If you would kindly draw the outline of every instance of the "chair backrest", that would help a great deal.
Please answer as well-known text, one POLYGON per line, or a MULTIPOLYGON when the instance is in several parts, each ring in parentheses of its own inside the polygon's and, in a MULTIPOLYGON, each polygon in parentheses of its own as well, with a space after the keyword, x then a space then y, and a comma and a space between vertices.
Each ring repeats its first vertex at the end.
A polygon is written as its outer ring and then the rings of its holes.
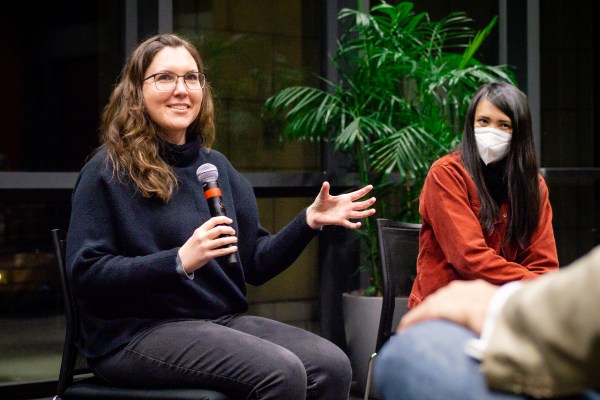
POLYGON ((66 319, 66 332, 58 385, 57 394, 62 397, 66 388, 73 383, 74 376, 90 374, 91 372, 85 358, 79 353, 75 344, 79 334, 79 320, 67 274, 66 261, 66 231, 59 229, 53 229, 51 233, 59 271, 59 275, 62 288, 66 319))
POLYGON ((408 223, 379 218, 377 222, 377 231, 382 273, 383 299, 380 322, 377 336, 376 353, 391 336, 394 311, 396 297, 409 297, 416 274, 416 264, 419 248, 419 235, 421 224, 408 223))
POLYGON ((231 400, 226 394, 207 389, 182 388, 178 389, 138 389, 111 387, 94 378, 86 359, 80 354, 75 344, 80 334, 79 316, 68 278, 66 260, 66 243, 67 232, 60 229, 53 229, 51 233, 56 256, 60 279, 63 291, 66 320, 66 332, 57 390, 57 394, 53 399, 111 399, 118 400, 141 399, 166 400, 170 399, 177 400, 231 400))

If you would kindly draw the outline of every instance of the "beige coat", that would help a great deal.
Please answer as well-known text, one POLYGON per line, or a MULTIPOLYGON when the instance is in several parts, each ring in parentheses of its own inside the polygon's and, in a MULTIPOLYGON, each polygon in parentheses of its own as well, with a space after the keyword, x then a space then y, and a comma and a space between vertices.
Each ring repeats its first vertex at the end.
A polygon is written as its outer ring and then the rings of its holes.
POLYGON ((498 320, 482 362, 482 369, 492 389, 528 394, 535 397, 552 397, 580 392, 586 389, 600 389, 600 246, 559 272, 550 273, 533 281, 528 282, 507 301, 498 320))

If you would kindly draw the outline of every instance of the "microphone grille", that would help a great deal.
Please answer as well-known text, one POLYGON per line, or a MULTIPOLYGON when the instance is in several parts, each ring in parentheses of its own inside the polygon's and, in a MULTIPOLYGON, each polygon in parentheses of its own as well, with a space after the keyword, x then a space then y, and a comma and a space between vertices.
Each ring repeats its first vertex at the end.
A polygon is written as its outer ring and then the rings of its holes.
POLYGON ((216 181, 218 177, 218 171, 214 164, 206 163, 199 166, 196 172, 197 177, 199 181, 204 182, 216 181))

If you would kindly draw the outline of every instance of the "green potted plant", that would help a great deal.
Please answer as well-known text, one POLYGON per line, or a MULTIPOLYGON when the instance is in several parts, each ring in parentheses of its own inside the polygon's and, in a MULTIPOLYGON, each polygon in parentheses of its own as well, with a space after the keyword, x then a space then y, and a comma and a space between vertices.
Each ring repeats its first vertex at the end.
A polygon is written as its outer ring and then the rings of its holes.
MULTIPOLYGON (((378 201, 376 217, 399 219, 409 222, 419 222, 418 198, 422 184, 431 163, 454 147, 460 139, 467 106, 475 90, 483 83, 497 81, 515 81, 507 66, 492 66, 483 64, 473 57, 496 23, 496 17, 482 30, 476 33, 470 26, 472 21, 464 12, 453 12, 438 21, 432 21, 426 12, 415 13, 412 2, 405 1, 394 6, 384 2, 373 7, 369 13, 343 8, 337 16, 345 28, 333 58, 339 77, 336 83, 322 78, 326 88, 299 86, 286 88, 268 99, 264 106, 264 118, 282 121, 281 140, 327 141, 353 161, 361 185, 372 184, 378 201)), ((363 290, 365 295, 372 296, 379 294, 381 279, 377 247, 376 226, 373 219, 365 222, 360 234, 366 249, 361 269, 367 272, 369 286, 363 290)))
MULTIPOLYGON (((495 17, 481 32, 474 32, 469 26, 471 19, 463 12, 454 12, 439 21, 431 21, 427 13, 414 13, 412 2, 401 2, 395 6, 383 3, 374 7, 370 14, 350 9, 341 9, 337 18, 348 25, 340 40, 334 60, 339 72, 339 80, 334 83, 323 78, 326 89, 304 86, 295 86, 284 89, 267 100, 264 107, 264 116, 268 119, 279 119, 283 122, 281 136, 283 140, 327 141, 352 159, 362 185, 373 184, 378 201, 378 217, 398 218, 410 222, 418 222, 418 198, 423 180, 431 163, 441 155, 449 151, 460 139, 464 115, 469 101, 476 88, 485 82, 500 81, 514 81, 507 67, 484 65, 473 57, 497 21, 495 17), (389 200, 391 193, 401 201, 389 200)), ((380 290, 380 277, 373 221, 367 220, 362 234, 368 244, 369 254, 367 258, 370 286, 364 291, 368 295, 376 295, 380 290)))

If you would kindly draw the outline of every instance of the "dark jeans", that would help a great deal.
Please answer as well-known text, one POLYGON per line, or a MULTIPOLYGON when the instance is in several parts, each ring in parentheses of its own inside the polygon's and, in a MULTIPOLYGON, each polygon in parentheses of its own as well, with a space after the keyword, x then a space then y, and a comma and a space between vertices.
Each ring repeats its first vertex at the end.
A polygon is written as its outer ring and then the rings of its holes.
MULTIPOLYGON (((480 364, 465 353, 464 345, 467 340, 475 337, 474 333, 461 326, 447 321, 434 320, 418 323, 401 334, 391 337, 381 350, 375 361, 374 372, 374 382, 386 400, 528 400, 533 398, 524 395, 512 394, 489 390, 480 368, 480 364)), ((582 394, 559 398, 561 400, 600 400, 600 393, 593 391, 589 391, 582 394)))
POLYGON ((125 347, 100 359, 90 361, 94 372, 98 377, 116 385, 134 387, 194 387, 218 390, 237 399, 348 399, 352 373, 348 358, 336 345, 310 332, 280 322, 253 316, 230 316, 216 321, 190 320, 170 321, 151 328, 139 334, 125 347))

